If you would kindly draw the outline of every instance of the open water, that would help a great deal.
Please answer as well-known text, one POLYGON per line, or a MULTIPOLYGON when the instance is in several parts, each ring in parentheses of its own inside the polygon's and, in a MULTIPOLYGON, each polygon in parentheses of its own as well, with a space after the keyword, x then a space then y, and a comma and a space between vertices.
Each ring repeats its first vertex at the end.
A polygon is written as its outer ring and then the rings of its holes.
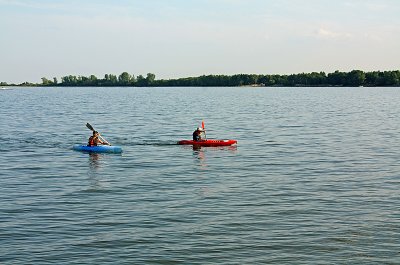
POLYGON ((400 103, 400 88, 244 88, 17 88, 0 90, 0 264, 400 264, 400 103), (88 154, 71 150, 72 145, 86 142, 91 133, 84 125, 90 122, 111 144, 123 146, 123 154, 88 154), (192 131, 200 124, 204 118, 208 138, 238 139, 238 147, 197 149, 176 145, 176 141, 191 138, 192 131))

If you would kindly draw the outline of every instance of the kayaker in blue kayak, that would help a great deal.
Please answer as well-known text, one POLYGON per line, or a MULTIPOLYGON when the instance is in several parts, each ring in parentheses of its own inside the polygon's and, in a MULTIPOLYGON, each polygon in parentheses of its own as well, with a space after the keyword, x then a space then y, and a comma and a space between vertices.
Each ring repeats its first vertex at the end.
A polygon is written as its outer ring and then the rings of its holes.
POLYGON ((205 132, 203 128, 199 127, 193 132, 193 141, 199 141, 203 140, 203 133, 205 132))
POLYGON ((98 146, 99 144, 102 145, 110 145, 109 143, 100 139, 101 138, 99 133, 97 131, 93 131, 93 135, 91 136, 90 137, 88 141, 88 146, 98 146))

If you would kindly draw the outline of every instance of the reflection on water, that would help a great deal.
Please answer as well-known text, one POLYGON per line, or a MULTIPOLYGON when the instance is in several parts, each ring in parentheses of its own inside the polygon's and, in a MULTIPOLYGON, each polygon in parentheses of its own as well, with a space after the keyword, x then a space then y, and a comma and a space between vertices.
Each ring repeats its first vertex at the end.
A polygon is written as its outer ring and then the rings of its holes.
POLYGON ((105 174, 109 168, 108 167, 108 163, 116 157, 114 156, 121 156, 121 154, 94 153, 91 152, 87 153, 88 157, 88 165, 87 174, 89 182, 89 190, 94 191, 102 190, 108 187, 108 182, 105 177, 105 174))
POLYGON ((211 147, 192 146, 193 154, 194 157, 197 162, 200 166, 203 169, 207 167, 207 162, 206 164, 207 156, 207 152, 217 153, 218 152, 229 152, 233 154, 237 153, 237 147, 235 144, 235 146, 231 146, 211 147))
POLYGON ((95 170, 99 169, 101 166, 101 159, 103 158, 103 154, 97 153, 89 153, 89 163, 90 169, 95 170))
POLYGON ((195 154, 195 151, 199 151, 203 152, 212 151, 210 152, 217 151, 215 152, 222 151, 228 151, 232 153, 235 153, 237 150, 237 145, 232 145, 234 146, 225 146, 213 147, 209 147, 193 146, 193 148, 192 148, 195 154))
POLYGON ((104 154, 96 153, 89 153, 89 167, 88 171, 89 189, 93 191, 97 191, 101 189, 102 188, 100 182, 99 176, 99 172, 102 166, 102 161, 104 157, 104 154))
POLYGON ((206 160, 205 150, 203 147, 203 149, 199 146, 193 146, 193 155, 195 159, 199 164, 201 169, 205 169, 207 167, 206 160))

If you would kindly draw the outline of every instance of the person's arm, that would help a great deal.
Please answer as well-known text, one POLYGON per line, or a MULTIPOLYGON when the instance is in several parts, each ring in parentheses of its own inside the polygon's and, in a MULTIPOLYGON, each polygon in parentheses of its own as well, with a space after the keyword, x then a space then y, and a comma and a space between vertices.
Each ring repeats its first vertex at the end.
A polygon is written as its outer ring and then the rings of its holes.
POLYGON ((103 141, 98 137, 97 137, 93 140, 95 141, 97 145, 102 145, 103 143, 103 141))
POLYGON ((111 145, 106 141, 101 139, 101 137, 98 138, 98 139, 102 145, 111 145))

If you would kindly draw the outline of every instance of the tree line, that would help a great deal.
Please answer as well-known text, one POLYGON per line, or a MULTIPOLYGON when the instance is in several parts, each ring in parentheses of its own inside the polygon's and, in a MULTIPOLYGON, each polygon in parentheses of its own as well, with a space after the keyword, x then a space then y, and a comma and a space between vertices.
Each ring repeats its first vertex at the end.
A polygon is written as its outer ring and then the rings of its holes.
MULTIPOLYGON (((105 74, 104 78, 99 78, 94 75, 87 76, 76 76, 70 75, 62 77, 60 83, 56 77, 52 79, 42 78, 42 83, 38 84, 24 82, 19 86, 63 86, 67 87, 76 86, 107 86, 160 87, 199 86, 197 87, 210 86, 280 86, 285 87, 308 86, 338 86, 349 87, 368 86, 372 87, 379 86, 400 86, 400 71, 380 71, 366 72, 359 70, 355 70, 348 72, 344 72, 336 71, 332 73, 318 72, 285 75, 271 74, 273 75, 251 74, 221 75, 204 75, 196 77, 190 77, 174 79, 162 79, 156 80, 155 74, 149 73, 145 77, 142 75, 134 76, 125 71, 118 76, 113 74, 105 74)), ((5 86, 10 85, 2 81, 0 85, 5 86)))

